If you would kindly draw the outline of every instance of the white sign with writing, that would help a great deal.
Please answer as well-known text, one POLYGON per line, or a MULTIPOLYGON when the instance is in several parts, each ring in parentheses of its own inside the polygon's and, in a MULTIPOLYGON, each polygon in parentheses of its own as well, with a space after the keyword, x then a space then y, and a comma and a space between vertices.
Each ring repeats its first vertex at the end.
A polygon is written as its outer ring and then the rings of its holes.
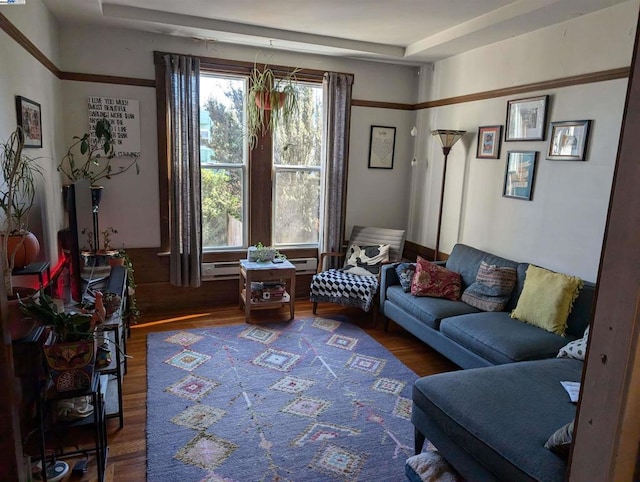
POLYGON ((88 103, 89 123, 92 143, 96 141, 95 134, 95 128, 98 120, 105 118, 111 123, 112 132, 114 141, 114 149, 116 157, 140 156, 140 133, 139 102, 138 100, 88 96, 88 103))

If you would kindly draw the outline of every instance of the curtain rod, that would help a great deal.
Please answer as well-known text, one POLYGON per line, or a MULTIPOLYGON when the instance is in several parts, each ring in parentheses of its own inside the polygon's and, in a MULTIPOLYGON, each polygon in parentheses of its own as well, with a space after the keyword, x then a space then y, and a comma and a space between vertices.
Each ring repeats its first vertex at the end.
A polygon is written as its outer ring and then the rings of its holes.
MULTIPOLYGON (((199 59, 202 65, 206 67, 213 67, 226 73, 249 73, 254 67, 256 63, 226 59, 213 58, 180 53, 168 52, 154 51, 154 62, 159 63, 164 55, 187 55, 199 59)), ((295 75, 302 80, 321 80, 324 76, 325 71, 314 69, 301 68, 295 75)), ((276 65, 271 65, 267 63, 257 63, 257 65, 269 65, 274 72, 283 74, 287 74, 295 70, 295 67, 276 65)), ((353 77, 353 73, 343 73, 353 77)))

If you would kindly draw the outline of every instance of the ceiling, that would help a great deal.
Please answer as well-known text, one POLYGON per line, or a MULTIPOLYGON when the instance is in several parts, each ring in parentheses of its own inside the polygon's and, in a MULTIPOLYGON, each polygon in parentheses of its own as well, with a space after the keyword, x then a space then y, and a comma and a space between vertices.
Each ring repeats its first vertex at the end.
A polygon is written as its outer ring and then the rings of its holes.
POLYGON ((199 38, 219 42, 396 63, 418 64, 435 61, 472 49, 542 28, 621 3, 626 0, 180 0, 42 0, 63 27, 67 22, 124 28, 170 35, 199 38))

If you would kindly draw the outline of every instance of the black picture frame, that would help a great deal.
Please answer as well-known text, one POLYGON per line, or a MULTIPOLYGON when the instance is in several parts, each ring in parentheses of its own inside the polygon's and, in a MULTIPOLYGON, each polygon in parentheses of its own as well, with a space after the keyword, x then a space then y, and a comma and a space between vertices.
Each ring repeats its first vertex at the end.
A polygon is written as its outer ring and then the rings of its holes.
POLYGON ((499 159, 501 146, 502 134, 502 125, 496 125, 492 126, 480 126, 478 129, 478 136, 476 158, 483 159, 499 159))
POLYGON ((507 157, 503 189, 503 197, 525 200, 532 200, 535 177, 535 171, 538 151, 509 151, 507 157))
POLYGON ((547 118, 547 108, 549 100, 549 95, 543 95, 534 97, 512 100, 507 101, 507 110, 505 134, 505 142, 520 141, 545 141, 547 118))
POLYGON ((24 147, 35 148, 42 148, 42 132, 41 109, 41 105, 38 103, 25 97, 16 95, 15 98, 17 119, 17 123, 22 129, 22 134, 24 137, 24 147))
POLYGON ((547 159, 554 160, 585 161, 588 143, 591 120, 578 120, 572 121, 550 122, 550 135, 547 155, 547 159))
POLYGON ((396 128, 388 126, 375 126, 371 125, 368 168, 381 169, 393 169, 395 145, 396 128))

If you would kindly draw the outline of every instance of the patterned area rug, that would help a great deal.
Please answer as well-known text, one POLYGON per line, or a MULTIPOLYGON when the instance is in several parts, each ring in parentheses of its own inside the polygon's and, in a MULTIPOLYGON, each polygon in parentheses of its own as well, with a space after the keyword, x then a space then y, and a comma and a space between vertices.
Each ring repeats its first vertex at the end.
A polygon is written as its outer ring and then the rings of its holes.
POLYGON ((339 319, 312 318, 277 324, 243 325, 149 334, 148 338, 147 475, 149 481, 217 481, 405 481, 405 462, 413 453, 413 427, 410 420, 412 382, 418 377, 384 348, 355 325, 339 319))

